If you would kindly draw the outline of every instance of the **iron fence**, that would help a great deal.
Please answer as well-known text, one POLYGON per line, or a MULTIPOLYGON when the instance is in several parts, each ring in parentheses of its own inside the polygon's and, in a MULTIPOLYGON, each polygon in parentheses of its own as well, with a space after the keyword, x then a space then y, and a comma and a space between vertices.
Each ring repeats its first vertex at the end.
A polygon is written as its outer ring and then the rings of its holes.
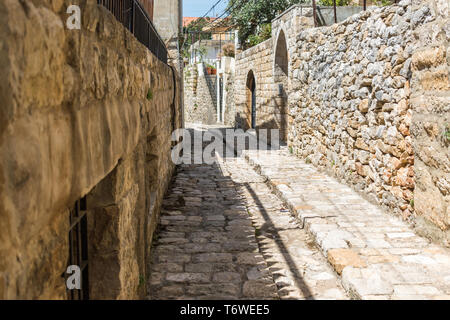
MULTIPOLYGON (((320 25, 319 16, 318 18, 320 7, 317 5, 316 0, 312 0, 313 14, 314 24, 316 27, 320 25)), ((338 22, 337 15, 337 8, 336 10, 337 5, 336 0, 333 0, 333 9, 334 19, 334 23, 336 23, 338 22)), ((363 6, 362 4, 364 12, 366 9, 367 11, 367 0, 362 0, 363 6)), ((401 0, 391 0, 391 4, 396 4, 401 0)))
POLYGON ((138 0, 97 0, 98 4, 103 6, 109 10, 115 17, 121 23, 144 45, 161 61, 167 64, 168 54, 166 46, 156 30, 149 16, 149 15, 138 0))

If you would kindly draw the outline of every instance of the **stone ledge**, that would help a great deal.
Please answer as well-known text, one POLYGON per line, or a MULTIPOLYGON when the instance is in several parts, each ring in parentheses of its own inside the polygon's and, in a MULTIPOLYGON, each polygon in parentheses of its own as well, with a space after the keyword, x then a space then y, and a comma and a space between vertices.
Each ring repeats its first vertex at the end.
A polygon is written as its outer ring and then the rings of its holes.
POLYGON ((248 162, 266 181, 273 191, 288 207, 293 215, 299 219, 301 227, 305 228, 313 237, 315 244, 328 259, 336 272, 342 275, 341 280, 344 287, 351 297, 358 299, 401 299, 406 296, 413 298, 438 299, 450 296, 450 250, 430 243, 426 240, 416 235, 406 223, 385 213, 379 208, 370 203, 348 187, 321 173, 311 165, 291 155, 285 150, 280 151, 244 151, 243 156, 248 162))

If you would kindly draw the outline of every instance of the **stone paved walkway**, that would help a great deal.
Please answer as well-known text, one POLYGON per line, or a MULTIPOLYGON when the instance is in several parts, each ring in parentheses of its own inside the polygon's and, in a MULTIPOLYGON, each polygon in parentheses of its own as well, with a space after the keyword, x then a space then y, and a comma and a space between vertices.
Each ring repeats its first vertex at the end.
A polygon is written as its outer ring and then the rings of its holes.
POLYGON ((164 201, 160 226, 151 253, 150 299, 342 299, 347 298, 336 275, 318 249, 314 247, 305 231, 299 228, 279 199, 271 193, 261 177, 241 158, 235 159, 218 159, 218 163, 213 165, 183 165, 179 167, 170 191, 164 201))
POLYGON ((243 158, 235 158, 220 163, 224 174, 231 177, 232 181, 236 184, 238 192, 244 197, 244 203, 256 229, 257 241, 263 256, 275 281, 280 299, 348 299, 335 273, 321 253, 315 246, 311 238, 304 230, 300 229, 296 221, 280 200, 271 191, 265 183, 263 178, 255 172, 243 158))
POLYGON ((450 299, 450 250, 430 243, 425 239, 414 234, 410 227, 399 219, 389 215, 376 206, 365 200, 350 188, 319 172, 312 166, 282 150, 283 151, 245 151, 243 155, 248 161, 267 181, 273 190, 297 218, 301 227, 306 229, 337 272, 342 275, 342 283, 353 298, 364 299, 450 299))
POLYGON ((370 203, 349 187, 340 183, 282 149, 277 151, 244 151, 242 157, 223 159, 219 157, 215 165, 181 165, 170 190, 164 201, 159 231, 152 250, 150 289, 150 299, 410 299, 450 299, 450 250, 433 244, 415 234, 407 224, 370 203))

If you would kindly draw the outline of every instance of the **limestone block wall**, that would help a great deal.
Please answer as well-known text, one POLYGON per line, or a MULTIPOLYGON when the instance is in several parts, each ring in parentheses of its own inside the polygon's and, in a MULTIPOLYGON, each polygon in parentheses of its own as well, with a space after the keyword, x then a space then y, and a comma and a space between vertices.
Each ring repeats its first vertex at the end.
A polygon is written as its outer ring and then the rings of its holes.
POLYGON ((449 246, 450 242, 450 93, 449 77, 450 65, 450 49, 449 45, 450 33, 449 5, 448 1, 437 0, 427 2, 428 6, 421 6, 419 2, 414 4, 414 9, 417 10, 416 16, 429 16, 434 17, 415 29, 413 37, 419 43, 417 50, 413 53, 411 67, 411 108, 413 112, 411 132, 413 139, 415 162, 414 166, 416 187, 414 193, 414 209, 417 216, 416 223, 417 229, 426 235, 449 246))
POLYGON ((96 0, 79 0, 82 16, 82 30, 69 30, 65 27, 67 6, 73 1, 30 1, 6 0, 0 2, 0 40, 0 67, 2 74, 0 87, 0 215, 0 299, 66 298, 65 280, 60 276, 66 271, 68 256, 69 211, 77 200, 87 195, 89 230, 89 268, 92 298, 116 298, 125 299, 141 297, 146 294, 146 281, 149 277, 146 263, 163 196, 174 168, 170 159, 171 133, 181 125, 180 98, 180 78, 169 67, 158 60, 127 31, 107 10, 98 6, 96 0))
POLYGON ((199 73, 199 68, 204 68, 202 63, 198 65, 188 65, 184 71, 185 77, 184 89, 185 119, 186 122, 206 124, 215 124, 217 121, 217 75, 209 75, 201 69, 199 73))
POLYGON ((320 167, 324 168, 365 194, 374 201, 405 218, 411 218, 414 208, 414 153, 410 131, 413 111, 410 104, 412 55, 417 45, 413 38, 413 33, 418 27, 435 19, 431 9, 424 4, 419 8, 413 8, 407 0, 397 5, 372 9, 353 16, 341 23, 328 27, 307 29, 298 34, 295 52, 291 60, 292 82, 290 101, 290 111, 293 121, 289 134, 289 145, 293 153, 320 167))
POLYGON ((273 46, 272 39, 270 39, 241 53, 236 56, 234 96, 235 97, 236 109, 235 123, 236 127, 248 129, 251 125, 251 109, 249 95, 248 80, 252 72, 255 79, 256 87, 256 126, 262 128, 277 128, 281 122, 281 118, 273 116, 277 113, 274 98, 276 92, 273 80, 273 69, 272 64, 273 46))

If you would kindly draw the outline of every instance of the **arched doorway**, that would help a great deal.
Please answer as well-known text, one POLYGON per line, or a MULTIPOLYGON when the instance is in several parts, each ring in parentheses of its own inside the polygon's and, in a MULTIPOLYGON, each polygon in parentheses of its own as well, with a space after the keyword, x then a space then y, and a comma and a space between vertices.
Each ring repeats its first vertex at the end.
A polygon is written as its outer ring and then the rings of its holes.
POLYGON ((253 71, 251 70, 248 74, 247 78, 246 89, 247 100, 246 104, 247 128, 250 128, 255 129, 256 127, 256 83, 253 71))
POLYGON ((288 132, 288 128, 290 120, 289 118, 288 101, 288 92, 287 94, 288 84, 289 61, 287 43, 285 34, 283 30, 280 30, 277 40, 275 52, 274 63, 274 79, 276 87, 277 92, 277 96, 275 99, 276 106, 280 116, 280 122, 279 126, 280 130, 280 136, 283 141, 287 142, 288 132))

